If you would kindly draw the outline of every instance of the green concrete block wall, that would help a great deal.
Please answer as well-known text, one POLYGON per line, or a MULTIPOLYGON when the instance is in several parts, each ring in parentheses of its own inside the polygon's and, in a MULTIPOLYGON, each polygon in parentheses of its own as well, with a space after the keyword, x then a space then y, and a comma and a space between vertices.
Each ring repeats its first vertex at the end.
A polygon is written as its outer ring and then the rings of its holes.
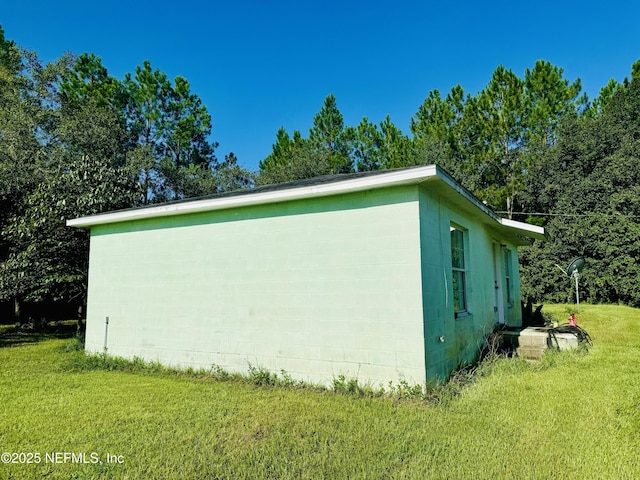
POLYGON ((411 383, 424 383, 425 369, 420 232, 418 187, 412 186, 306 200, 92 227, 88 300, 87 350, 98 352, 104 349, 105 317, 109 317, 107 353, 128 357, 140 357, 182 367, 208 368, 215 364, 229 371, 247 372, 249 363, 278 372, 283 369, 299 380, 326 383, 339 374, 375 384, 404 379, 411 383))
POLYGON ((514 298, 519 300, 511 306, 504 305, 505 323, 518 326, 521 322, 519 299, 519 285, 517 273, 517 251, 515 246, 507 243, 496 233, 479 220, 479 216, 465 214, 442 198, 423 187, 419 190, 421 242, 421 249, 426 377, 427 381, 440 381, 446 379, 450 372, 459 366, 474 360, 485 335, 491 332, 497 322, 495 283, 495 264, 494 249, 496 244, 512 250, 514 298), (460 318, 455 318, 452 302, 452 283, 450 227, 453 223, 465 229, 467 250, 466 265, 468 315, 460 318))
POLYGON ((105 340, 105 317, 109 317, 107 347, 110 355, 135 356, 180 367, 211 368, 214 364, 230 371, 246 373, 250 364, 278 372, 284 370, 296 379, 327 384, 338 374, 376 385, 403 380, 416 384, 445 379, 456 366, 473 360, 485 334, 489 333, 497 322, 495 253, 507 248, 512 250, 513 306, 503 302, 504 321, 512 326, 521 324, 516 249, 491 228, 491 220, 472 210, 468 213, 421 185, 379 189, 351 194, 95 226, 92 230, 88 295, 87 350, 102 352, 105 340), (452 308, 450 226, 452 222, 466 229, 468 316, 455 319, 452 308))

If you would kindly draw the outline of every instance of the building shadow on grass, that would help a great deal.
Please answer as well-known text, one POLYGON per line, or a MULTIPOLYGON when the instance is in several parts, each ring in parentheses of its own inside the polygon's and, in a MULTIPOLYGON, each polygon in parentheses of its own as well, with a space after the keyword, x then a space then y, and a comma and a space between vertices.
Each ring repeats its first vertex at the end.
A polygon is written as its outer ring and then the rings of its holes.
POLYGON ((37 343, 52 339, 65 339, 74 337, 78 332, 78 328, 77 324, 58 323, 49 325, 37 330, 23 329, 16 327, 5 328, 0 329, 0 348, 8 347, 12 347, 37 343))

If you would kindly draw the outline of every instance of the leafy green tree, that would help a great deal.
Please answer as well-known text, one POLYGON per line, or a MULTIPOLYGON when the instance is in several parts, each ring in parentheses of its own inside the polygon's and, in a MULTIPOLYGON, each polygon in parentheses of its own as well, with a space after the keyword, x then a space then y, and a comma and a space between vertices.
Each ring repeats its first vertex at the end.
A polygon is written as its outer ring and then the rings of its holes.
POLYGON ((631 73, 632 80, 636 80, 640 79, 640 59, 639 59, 632 64, 631 73))
POLYGON ((417 164, 437 164, 453 175, 456 180, 471 189, 477 184, 477 176, 473 170, 469 156, 469 144, 473 144, 472 130, 465 126, 464 122, 467 117, 464 116, 466 105, 470 98, 460 85, 455 85, 443 100, 438 90, 431 91, 425 100, 411 120, 411 129, 413 136, 413 146, 417 164))
POLYGON ((466 100, 464 90, 460 85, 456 85, 446 97, 442 99, 438 90, 431 91, 411 120, 411 132, 416 140, 430 139, 448 143, 456 138, 452 129, 457 125, 463 114, 466 100))
POLYGON ((75 106, 90 100, 97 106, 101 108, 110 108, 114 111, 119 112, 124 108, 126 101, 121 82, 109 75, 100 58, 94 54, 82 53, 75 61, 73 68, 67 70, 60 85, 60 91, 63 105, 75 106))
POLYGON ((281 126, 276 133, 276 141, 272 146, 272 153, 263 160, 259 162, 259 170, 268 170, 278 165, 283 164, 288 162, 292 154, 294 149, 298 147, 303 140, 299 131, 294 131, 293 140, 289 135, 283 126, 281 126))
POLYGON ((349 139, 353 162, 358 171, 367 171, 383 169, 408 167, 416 164, 412 141, 400 131, 392 122, 388 115, 384 121, 380 122, 379 126, 372 123, 365 116, 357 127, 347 127, 345 136, 349 139))
POLYGON ((524 78, 524 102, 525 110, 523 119, 525 126, 525 136, 528 149, 532 149, 538 146, 543 149, 552 146, 556 139, 556 130, 560 121, 567 113, 575 111, 576 107, 576 101, 581 90, 581 83, 579 79, 570 84, 568 80, 563 77, 563 69, 543 60, 538 60, 532 70, 526 68, 524 78))
POLYGON ((98 57, 92 54, 82 54, 76 61, 74 67, 65 77, 61 87, 64 108, 76 109, 87 103, 92 103, 98 108, 110 109, 123 125, 119 130, 121 149, 113 160, 138 171, 138 179, 143 188, 142 204, 215 193, 229 186, 246 184, 245 180, 252 175, 239 167, 236 160, 232 169, 227 161, 219 165, 214 153, 217 143, 210 141, 211 127, 211 117, 199 97, 193 93, 187 80, 179 76, 172 83, 160 69, 153 69, 148 61, 137 67, 134 75, 127 74, 122 82, 110 76, 98 57), (228 175, 235 171, 240 176, 235 183, 228 175), (216 179, 225 177, 224 184, 218 184, 216 179), (226 171, 218 172, 219 167, 226 171))
MULTIPOLYGON (((162 158, 170 161, 161 168, 162 172, 169 166, 173 171, 180 172, 184 167, 188 173, 190 169, 200 169, 201 174, 211 176, 216 162, 214 153, 217 143, 211 143, 207 139, 211 131, 211 118, 198 96, 191 93, 189 83, 183 78, 178 76, 168 98, 166 109, 167 114, 162 117, 161 125, 164 139, 158 146, 162 158)), ((174 191, 174 195, 181 197, 185 196, 179 187, 171 184, 167 186, 174 191)), ((189 184, 189 175, 184 180, 185 184, 189 184)), ((166 174, 167 178, 171 176, 166 174)))
POLYGON ((195 183, 201 186, 208 184, 212 190, 205 193, 215 193, 217 187, 214 182, 202 183, 209 177, 213 177, 217 161, 214 154, 217 143, 208 141, 211 130, 211 117, 199 97, 191 92, 189 83, 183 77, 177 76, 172 84, 164 73, 157 69, 153 70, 149 62, 145 61, 142 66, 137 67, 134 77, 128 74, 123 82, 128 101, 125 113, 129 130, 147 155, 152 153, 155 160, 152 164, 144 161, 141 176, 147 188, 146 201, 159 201, 185 197, 190 192, 203 190, 190 184, 195 183), (154 177, 160 180, 153 182, 154 177))
MULTIPOLYGON (((17 214, 23 210, 24 196, 37 185, 38 177, 31 155, 39 150, 39 144, 34 133, 34 126, 28 105, 22 98, 21 92, 24 92, 23 57, 14 42, 5 39, 4 32, 0 26, 0 266, 5 262, 12 245, 11 240, 1 234, 12 216, 17 214)), ((16 314, 20 313, 19 300, 12 295, 0 295, 0 306, 13 301, 16 314)))
POLYGON ((521 152, 525 133, 523 118, 524 113, 523 82, 512 71, 500 66, 495 70, 487 88, 481 92, 475 101, 467 104, 466 114, 474 115, 473 127, 479 142, 472 144, 473 160, 478 169, 479 180, 476 190, 480 196, 495 206, 504 208, 510 218, 513 212, 515 199, 521 186, 523 165, 521 152))
POLYGON ((213 177, 218 192, 226 192, 244 190, 252 188, 255 182, 255 174, 242 167, 238 164, 238 160, 234 153, 230 151, 229 155, 225 155, 225 160, 217 166, 215 173, 213 177))
POLYGON ((280 127, 276 135, 276 141, 273 145, 271 154, 260 162, 256 184, 261 185, 279 183, 323 175, 350 172, 354 171, 354 165, 350 155, 353 143, 354 129, 345 127, 343 117, 337 107, 335 96, 331 94, 325 98, 322 108, 314 117, 312 126, 307 139, 303 139, 299 131, 294 131, 293 138, 289 136, 284 127, 280 127))
POLYGON ((219 164, 213 154, 216 144, 207 140, 212 129, 210 116, 185 79, 178 76, 172 84, 161 71, 153 70, 147 62, 122 82, 110 76, 96 55, 66 56, 43 67, 35 54, 22 50, 6 39, 0 28, 0 302, 13 299, 17 307, 23 302, 58 302, 83 304, 89 243, 86 232, 66 228, 65 219, 161 200, 199 195, 253 186, 253 175, 239 166, 235 155, 230 154, 219 164))
POLYGON ((615 79, 611 78, 606 86, 602 87, 599 92, 599 96, 594 99, 588 106, 584 113, 585 116, 593 117, 594 116, 600 116, 615 93, 622 85, 618 83, 615 79))
MULTIPOLYGON (((56 139, 54 131, 59 121, 58 103, 56 96, 56 87, 61 72, 68 68, 70 58, 66 57, 43 67, 34 54, 25 50, 21 50, 13 43, 3 38, 0 47, 3 66, 3 78, 0 82, 0 258, 0 269, 5 265, 16 248, 16 238, 5 233, 14 218, 18 218, 26 212, 28 196, 45 180, 49 161, 48 155, 56 139)), ((16 316, 20 313, 21 298, 8 290, 0 290, 0 301, 14 300, 16 316)))
POLYGON ((347 136, 350 140, 351 148, 355 167, 357 171, 366 171, 379 170, 385 165, 386 161, 381 152, 382 140, 382 133, 378 130, 377 125, 370 122, 365 116, 356 127, 346 127, 347 136))
POLYGON ((333 94, 329 94, 324 100, 322 109, 315 116, 313 120, 313 126, 310 128, 308 140, 309 146, 314 153, 324 156, 328 156, 332 169, 336 173, 347 173, 353 171, 353 166, 349 156, 348 145, 348 140, 345 135, 345 127, 343 117, 337 106, 336 99, 333 94))
POLYGON ((41 183, 27 197, 26 208, 22 215, 13 217, 2 233, 12 241, 12 248, 6 261, 0 266, 0 291, 4 297, 13 297, 32 302, 72 302, 81 306, 85 300, 85 285, 88 266, 88 235, 86 231, 66 228, 66 219, 98 213, 108 210, 127 207, 135 201, 136 191, 130 174, 121 168, 113 168, 107 159, 71 156, 50 171, 47 180, 41 183))
MULTIPOLYGON (((302 138, 301 133, 295 130, 292 139, 283 127, 279 127, 276 137, 276 141, 272 146, 272 153, 259 163, 259 173, 255 182, 259 185, 281 183, 311 176, 315 176, 330 173, 328 162, 320 162, 314 169, 313 154, 306 140, 302 138)), ((326 155, 319 157, 326 161, 326 155)))
MULTIPOLYGON (((7 216, 11 214, 14 207, 20 204, 21 192, 28 192, 37 181, 32 172, 27 170, 32 164, 31 160, 41 148, 35 135, 37 127, 35 112, 38 106, 37 101, 27 94, 29 79, 24 73, 23 58, 14 42, 5 39, 3 30, 0 26, 0 207, 0 227, 6 223, 7 216)), ((4 248, 0 247, 0 256, 4 248)))
POLYGON ((287 182, 335 173, 335 166, 328 151, 312 147, 307 140, 303 139, 297 130, 292 140, 286 133, 279 135, 277 142, 273 147, 273 153, 260 164, 260 171, 256 180, 256 185, 267 185, 287 182))
POLYGON ((447 170, 460 182, 497 209, 506 211, 509 217, 526 206, 527 176, 542 153, 554 143, 558 124, 563 116, 575 111, 580 87, 580 81, 570 83, 563 78, 563 70, 544 61, 538 61, 532 70, 527 69, 523 80, 501 65, 495 70, 488 85, 475 96, 465 95, 463 88, 457 85, 443 100, 438 91, 431 92, 412 120, 412 129, 416 154, 437 162, 447 170))
POLYGON ((183 191, 186 198, 190 198, 232 191, 245 190, 253 187, 255 179, 253 173, 245 169, 239 165, 237 157, 232 152, 225 156, 225 160, 217 164, 215 170, 211 171, 196 165, 191 165, 183 169, 184 181, 183 191))
POLYGON ((640 116, 640 79, 634 79, 617 88, 598 116, 569 115, 562 120, 556 144, 544 156, 535 176, 546 181, 537 183, 539 211, 548 212, 545 227, 550 237, 550 242, 538 242, 523 251, 521 262, 524 295, 539 301, 571 301, 571 289, 567 278, 554 265, 564 265, 575 256, 584 255, 588 263, 581 278, 582 299, 594 302, 621 302, 640 307, 640 288, 637 281, 639 271, 640 245, 640 229, 637 222, 640 216, 640 125, 637 120, 640 116))
POLYGON ((387 116, 380 124, 381 139, 380 146, 380 153, 383 168, 399 168, 416 165, 416 161, 413 150, 413 147, 410 139, 402 133, 402 131, 393 124, 389 116, 387 116))
POLYGON ((107 209, 128 207, 139 202, 140 195, 136 172, 123 163, 123 147, 124 125, 116 112, 99 96, 94 100, 90 93, 68 97, 69 91, 62 93, 56 88, 74 75, 72 58, 66 58, 43 67, 32 57, 23 78, 24 87, 13 113, 23 111, 26 124, 7 124, 6 134, 16 129, 21 147, 31 144, 23 158, 11 157, 11 145, 0 145, 5 167, 19 160, 24 171, 16 172, 33 174, 37 182, 29 184, 18 205, 14 205, 2 228, 2 236, 9 245, 0 268, 0 298, 15 298, 18 302, 83 302, 88 254, 88 238, 86 232, 66 228, 65 219, 100 212, 107 209))
POLYGON ((14 83, 18 74, 22 69, 22 57, 18 48, 14 42, 6 39, 3 28, 0 25, 0 87, 5 93, 14 83))

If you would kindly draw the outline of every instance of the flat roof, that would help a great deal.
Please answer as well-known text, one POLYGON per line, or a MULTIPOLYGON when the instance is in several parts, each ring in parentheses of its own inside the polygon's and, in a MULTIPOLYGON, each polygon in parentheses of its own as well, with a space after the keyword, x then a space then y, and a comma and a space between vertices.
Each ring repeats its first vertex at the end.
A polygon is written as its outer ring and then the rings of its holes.
POLYGON ((470 192, 455 181, 448 173, 435 165, 427 165, 398 169, 323 176, 286 183, 259 187, 248 190, 231 192, 123 210, 107 212, 68 220, 66 225, 71 227, 88 228, 99 225, 153 218, 203 212, 335 195, 403 185, 427 183, 438 193, 454 204, 468 211, 470 207, 503 232, 536 239, 546 239, 545 233, 542 227, 503 218, 499 216, 470 192))

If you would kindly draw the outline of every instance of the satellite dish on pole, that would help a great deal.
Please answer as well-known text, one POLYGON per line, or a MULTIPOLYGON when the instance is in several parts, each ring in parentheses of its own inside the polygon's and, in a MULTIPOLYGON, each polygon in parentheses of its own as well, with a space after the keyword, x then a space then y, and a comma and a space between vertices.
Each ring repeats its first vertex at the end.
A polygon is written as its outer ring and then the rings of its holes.
POLYGON ((580 311, 579 294, 579 279, 580 273, 584 267, 585 264, 585 260, 583 256, 579 256, 570 263, 565 272, 568 276, 575 279, 576 299, 577 308, 578 312, 580 311))
POLYGON ((584 267, 585 263, 585 259, 581 256, 582 257, 578 257, 572 261, 566 270, 567 275, 570 276, 574 275, 576 272, 580 273, 584 267))

